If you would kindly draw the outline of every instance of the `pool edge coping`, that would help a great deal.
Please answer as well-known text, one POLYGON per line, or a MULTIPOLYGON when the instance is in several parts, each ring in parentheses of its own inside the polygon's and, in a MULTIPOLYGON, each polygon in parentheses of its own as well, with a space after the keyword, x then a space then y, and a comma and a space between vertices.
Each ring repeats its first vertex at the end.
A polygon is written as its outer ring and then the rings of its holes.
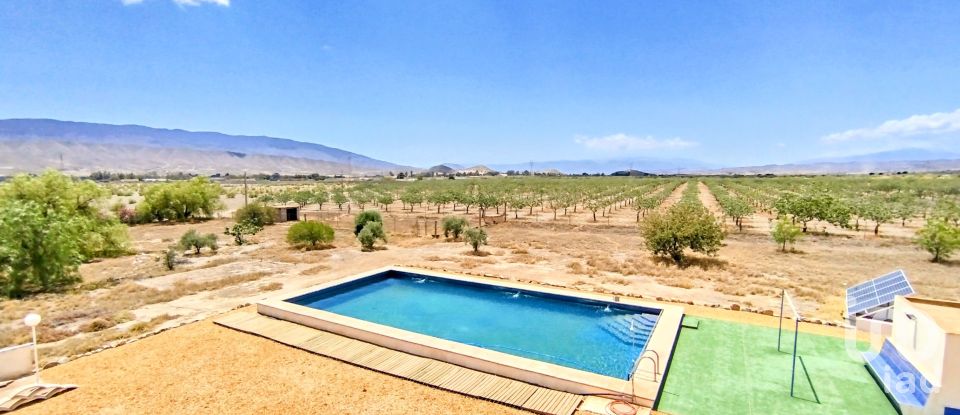
POLYGON ((351 275, 302 289, 271 296, 257 303, 257 313, 346 336, 419 356, 442 361, 555 389, 584 395, 597 394, 618 394, 631 396, 635 385, 637 398, 651 406, 658 400, 665 373, 672 356, 674 343, 679 332, 684 312, 683 307, 616 295, 595 293, 514 281, 493 277, 481 277, 402 266, 387 266, 351 275), (630 381, 519 356, 393 327, 296 304, 287 300, 390 271, 403 272, 474 283, 556 295, 660 310, 660 315, 641 356, 653 349, 659 356, 659 371, 654 375, 650 364, 636 364, 630 381))

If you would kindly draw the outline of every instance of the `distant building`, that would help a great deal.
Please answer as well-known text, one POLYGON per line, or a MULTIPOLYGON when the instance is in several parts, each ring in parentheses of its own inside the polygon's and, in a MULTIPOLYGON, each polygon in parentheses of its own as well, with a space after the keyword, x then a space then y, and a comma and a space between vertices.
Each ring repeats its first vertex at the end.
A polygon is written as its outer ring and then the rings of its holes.
POLYGON ((276 222, 295 221, 299 220, 300 207, 295 204, 286 204, 282 205, 278 204, 269 206, 276 211, 275 220, 276 222))

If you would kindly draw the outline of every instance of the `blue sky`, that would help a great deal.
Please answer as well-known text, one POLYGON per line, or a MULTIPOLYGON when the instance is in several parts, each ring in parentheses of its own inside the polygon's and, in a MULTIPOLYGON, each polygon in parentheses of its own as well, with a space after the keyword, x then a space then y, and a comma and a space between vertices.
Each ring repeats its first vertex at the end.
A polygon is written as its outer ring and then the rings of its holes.
POLYGON ((441 162, 523 162, 529 160, 598 159, 628 157, 691 158, 724 165, 765 164, 911 147, 960 152, 960 6, 959 2, 847 1, 760 2, 530 1, 437 2, 391 1, 89 0, 82 1, 7 0, 0 3, 0 118, 50 118, 273 136, 316 142, 399 163, 426 166, 441 162))

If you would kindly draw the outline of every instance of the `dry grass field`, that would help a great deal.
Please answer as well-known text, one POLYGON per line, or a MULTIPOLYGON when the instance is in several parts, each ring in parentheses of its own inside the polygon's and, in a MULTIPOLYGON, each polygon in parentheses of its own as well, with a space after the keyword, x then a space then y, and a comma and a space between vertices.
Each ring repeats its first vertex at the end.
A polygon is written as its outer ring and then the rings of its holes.
MULTIPOLYGON (((841 320, 845 286, 903 267, 922 296, 960 300, 960 278, 956 277, 958 262, 935 264, 912 244, 910 227, 898 232, 899 224, 889 224, 879 238, 868 231, 812 233, 799 242, 792 253, 780 253, 768 234, 770 218, 760 213, 747 218, 744 232, 738 232, 729 222, 726 241, 716 256, 693 255, 683 268, 643 251, 634 210, 629 206, 615 207, 593 219, 590 212, 573 208, 553 219, 553 213, 540 207, 507 214, 507 222, 487 226, 490 244, 482 248, 482 255, 473 255, 463 242, 433 238, 435 222, 447 214, 465 214, 463 207, 445 206, 440 214, 427 205, 404 211, 398 201, 385 212, 385 225, 390 237, 385 249, 362 253, 351 232, 353 215, 360 210, 355 206, 341 210, 327 204, 321 213, 314 204, 303 212, 332 224, 337 230, 337 238, 330 249, 307 251, 292 248, 283 240, 290 223, 271 225, 254 237, 251 245, 235 246, 221 231, 231 223, 229 208, 238 206, 238 198, 230 200, 224 218, 193 223, 140 225, 129 228, 135 255, 101 260, 81 266, 84 283, 71 291, 0 302, 0 345, 26 342, 29 335, 18 320, 28 311, 39 311, 47 322, 40 334, 47 360, 65 359, 185 322, 202 319, 282 290, 293 290, 385 265, 419 266, 668 301, 767 311, 776 309, 781 288, 795 294, 806 317, 828 321, 841 320), (184 254, 174 272, 164 269, 159 260, 162 251, 189 229, 220 234, 221 247, 217 253, 184 254)), ((716 202, 705 186, 699 185, 702 204, 716 212, 716 202)), ((662 208, 676 202, 687 186, 681 184, 664 202, 662 208)), ((467 218, 473 226, 477 220, 475 208, 467 218)))

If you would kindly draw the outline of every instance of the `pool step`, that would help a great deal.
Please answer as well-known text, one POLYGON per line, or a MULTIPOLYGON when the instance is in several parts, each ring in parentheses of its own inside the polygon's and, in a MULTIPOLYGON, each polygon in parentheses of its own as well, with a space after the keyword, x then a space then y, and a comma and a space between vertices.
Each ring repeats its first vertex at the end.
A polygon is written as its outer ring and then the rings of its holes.
POLYGON ((602 318, 599 324, 603 329, 617 338, 622 342, 632 344, 645 342, 649 337, 656 323, 656 318, 643 314, 628 314, 602 318))

